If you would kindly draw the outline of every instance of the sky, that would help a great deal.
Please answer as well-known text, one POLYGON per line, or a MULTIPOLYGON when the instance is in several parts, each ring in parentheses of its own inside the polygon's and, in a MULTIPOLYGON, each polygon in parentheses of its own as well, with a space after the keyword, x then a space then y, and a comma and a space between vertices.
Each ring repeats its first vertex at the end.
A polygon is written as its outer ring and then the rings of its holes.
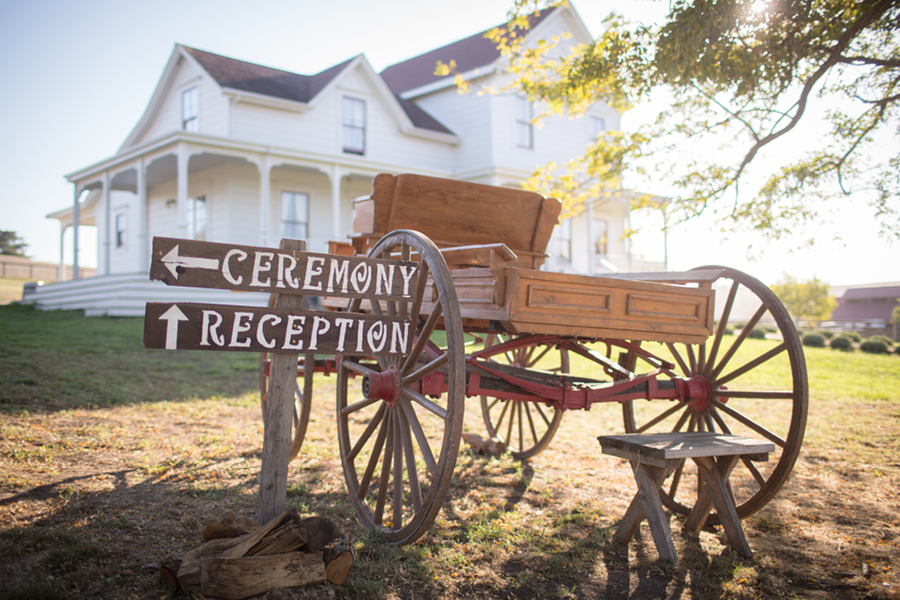
MULTIPOLYGON (((505 22, 509 0, 421 0, 237 1, 157 0, 151 3, 90 0, 79 2, 44 0, 21 2, 0 0, 0 175, 6 183, 0 201, 0 230, 13 230, 28 243, 28 253, 37 260, 58 262, 60 255, 59 223, 45 215, 72 205, 74 190, 63 176, 114 155, 141 116, 176 43, 303 74, 313 74, 363 52, 376 70, 505 22)), ((702 219, 670 232, 666 239, 670 270, 713 264, 735 267, 771 284, 788 274, 802 280, 817 277, 835 286, 900 281, 900 243, 892 245, 878 235, 878 228, 863 199, 850 197, 844 208, 791 240, 773 243, 748 233, 724 233, 709 219, 702 219), (818 240, 812 248, 801 246, 810 237, 818 240)), ((612 9, 633 19, 661 19, 669 2, 644 0, 622 2, 575 0, 574 6, 593 35, 600 33, 603 19, 612 9)), ((641 231, 634 239, 634 251, 652 260, 663 260, 664 245, 657 218, 634 218, 641 231)), ((87 234, 82 236, 82 265, 90 266, 96 262, 96 246, 87 234)), ((623 116, 623 128, 635 127, 642 117, 639 110, 623 116)), ((66 236, 66 261, 71 262, 71 230, 66 236)))

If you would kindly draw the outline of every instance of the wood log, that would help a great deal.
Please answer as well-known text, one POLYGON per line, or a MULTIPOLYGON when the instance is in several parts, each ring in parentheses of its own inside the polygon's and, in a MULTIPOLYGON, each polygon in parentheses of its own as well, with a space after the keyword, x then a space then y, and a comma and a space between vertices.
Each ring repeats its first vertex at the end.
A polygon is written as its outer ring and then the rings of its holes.
POLYGON ((220 598, 227 600, 239 600, 264 593, 271 589, 297 587, 326 581, 326 569, 321 552, 292 552, 284 554, 235 558, 209 557, 201 559, 201 591, 204 596, 220 598))
POLYGON ((222 554, 223 558, 237 558, 247 556, 253 547, 257 545, 268 535, 275 530, 291 520, 292 514, 297 515, 296 511, 289 510, 282 513, 271 520, 261 527, 255 532, 249 535, 240 537, 238 543, 222 554))
POLYGON ((238 537, 212 540, 188 551, 182 559, 177 575, 177 580, 182 589, 189 592, 200 592, 201 582, 201 559, 205 557, 218 556, 239 543, 244 538, 238 537))
POLYGON ((258 528, 255 522, 245 517, 239 517, 230 511, 226 511, 220 520, 210 524, 205 527, 202 533, 204 541, 208 541, 213 539, 232 538, 252 533, 258 528))
POLYGON ((326 577, 329 582, 335 585, 343 585, 348 578, 355 559, 349 540, 345 538, 341 538, 332 546, 325 549, 323 553, 323 560, 325 564, 326 577))
POLYGON ((181 590, 181 586, 179 582, 177 574, 180 569, 180 560, 179 562, 170 564, 166 563, 161 563, 159 568, 160 574, 160 584, 169 589, 176 590, 176 591, 181 590))
POLYGON ((341 586, 348 577, 354 558, 350 545, 330 519, 319 516, 300 518, 296 510, 288 509, 254 532, 233 538, 213 539, 191 550, 184 555, 177 577, 173 575, 174 583, 186 591, 224 598, 245 598, 274 588, 299 586, 328 581, 341 586), (327 561, 322 551, 328 551, 327 561))

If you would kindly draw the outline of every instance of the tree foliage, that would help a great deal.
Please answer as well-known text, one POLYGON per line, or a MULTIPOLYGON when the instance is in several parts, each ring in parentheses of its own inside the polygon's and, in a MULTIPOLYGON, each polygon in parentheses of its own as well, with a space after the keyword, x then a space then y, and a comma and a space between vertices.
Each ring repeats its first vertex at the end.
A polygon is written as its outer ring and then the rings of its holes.
POLYGON ((605 20, 603 33, 592 43, 563 51, 562 40, 524 40, 530 14, 566 0, 515 0, 508 26, 489 33, 509 60, 515 88, 547 106, 547 113, 580 114, 599 99, 622 111, 653 97, 670 99, 653 122, 631 133, 616 132, 600 137, 584 156, 563 166, 550 163, 536 172, 527 186, 561 198, 566 203, 573 204, 604 189, 618 190, 626 167, 637 180, 665 182, 676 193, 668 210, 675 223, 709 210, 728 227, 753 228, 774 239, 818 218, 824 200, 859 194, 874 206, 884 234, 900 240, 900 16, 900 0, 672 0, 666 21, 657 25, 635 24, 613 14, 605 20), (822 131, 825 140, 809 153, 787 160, 797 144, 787 136, 807 115, 813 102, 824 108, 830 131, 822 131), (764 175, 759 191, 737 193, 753 167, 753 178, 764 175), (762 153, 777 153, 776 168, 760 174, 762 153))
POLYGON ((26 253, 27 243, 23 240, 13 231, 0 230, 0 254, 22 257, 27 257, 26 253))
POLYGON ((775 293, 785 306, 793 318, 803 320, 818 322, 829 319, 838 301, 831 295, 828 284, 815 277, 806 281, 799 281, 793 277, 786 275, 777 283, 771 286, 771 290, 775 293))

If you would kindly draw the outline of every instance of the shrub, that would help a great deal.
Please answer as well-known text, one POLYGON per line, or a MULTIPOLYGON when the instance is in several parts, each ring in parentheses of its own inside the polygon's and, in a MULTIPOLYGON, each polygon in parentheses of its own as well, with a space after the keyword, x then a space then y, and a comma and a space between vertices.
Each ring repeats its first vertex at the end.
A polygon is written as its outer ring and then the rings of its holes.
POLYGON ((890 338, 884 335, 876 335, 867 339, 873 341, 880 341, 884 343, 889 347, 893 347, 894 341, 890 338))
POLYGON ((804 346, 815 347, 820 348, 825 346, 825 339, 823 336, 816 333, 809 333, 804 335, 802 339, 802 343, 804 346))
POLYGON ((724 330, 724 335, 734 335, 734 328, 733 328, 730 326, 726 326, 724 330))
POLYGON ((863 352, 873 354, 887 354, 890 352, 890 348, 887 344, 880 340, 874 340, 870 339, 860 343, 860 348, 863 352))
POLYGON ((827 330, 818 330, 816 333, 823 336, 826 340, 830 340, 835 334, 834 332, 827 330))
POLYGON ((765 339, 767 333, 762 329, 758 328, 754 328, 748 335, 747 337, 751 339, 765 339))
POLYGON ((850 331, 852 332, 845 332, 840 335, 842 335, 848 337, 854 341, 854 342, 859 343, 862 341, 860 334, 854 331, 850 331))
POLYGON ((830 348, 834 350, 845 351, 853 351, 853 342, 851 338, 844 335, 840 335, 830 340, 829 344, 830 348))

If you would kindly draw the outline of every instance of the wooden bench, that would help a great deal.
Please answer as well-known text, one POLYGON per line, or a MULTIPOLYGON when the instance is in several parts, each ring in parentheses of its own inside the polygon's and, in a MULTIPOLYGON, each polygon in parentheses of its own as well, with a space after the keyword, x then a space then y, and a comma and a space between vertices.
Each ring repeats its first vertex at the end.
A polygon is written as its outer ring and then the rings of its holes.
POLYGON ((711 507, 715 508, 730 544, 738 554, 750 558, 752 554, 743 532, 728 482, 731 471, 741 457, 756 461, 765 461, 774 449, 774 444, 735 436, 705 432, 689 433, 629 434, 598 437, 603 453, 627 459, 631 462, 638 490, 616 531, 614 541, 626 544, 633 538, 642 520, 646 518, 660 558, 677 564, 677 559, 670 528, 663 511, 660 488, 667 475, 689 457, 696 463, 704 485, 685 523, 685 530, 699 533, 707 520, 711 507))

